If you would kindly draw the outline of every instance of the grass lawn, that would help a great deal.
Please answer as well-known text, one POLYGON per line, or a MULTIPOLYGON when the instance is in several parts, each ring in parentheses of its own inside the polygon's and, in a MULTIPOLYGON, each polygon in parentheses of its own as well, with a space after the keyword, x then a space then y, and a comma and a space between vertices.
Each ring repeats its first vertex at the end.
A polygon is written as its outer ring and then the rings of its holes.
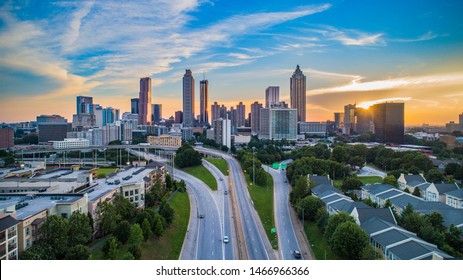
POLYGON ((206 160, 211 163, 215 166, 226 176, 228 176, 228 165, 225 159, 221 158, 207 158, 204 160, 206 160))
POLYGON ((115 172, 116 168, 99 168, 97 172, 98 172, 98 178, 104 178, 109 174, 115 172))
MULTIPOLYGON (((175 211, 173 223, 167 228, 159 239, 153 236, 147 241, 142 243, 142 248, 141 259, 152 260, 178 260, 181 250, 188 226, 190 213, 190 205, 187 193, 177 192, 173 198, 169 202, 170 205, 175 211)), ((90 246, 91 255, 90 259, 97 260, 102 260, 106 259, 102 249, 107 239, 109 239, 110 235, 104 238, 94 242, 90 246)), ((128 248, 127 244, 118 247, 118 259, 122 259, 127 254, 128 248)))
POLYGON ((304 230, 307 237, 317 260, 325 260, 325 251, 326 253, 326 260, 333 260, 337 259, 335 255, 329 246, 327 241, 320 230, 317 226, 315 222, 310 222, 304 221, 304 230))
POLYGON ((160 239, 153 237, 142 245, 142 252, 141 259, 154 260, 178 260, 186 233, 189 221, 190 213, 190 205, 187 193, 183 193, 177 192, 169 203, 171 207, 175 210, 175 214, 173 222, 164 232, 160 239))
POLYGON ((213 175, 212 175, 204 166, 200 165, 198 166, 194 166, 181 169, 191 175, 196 177, 205 183, 213 190, 217 190, 217 182, 213 175))
MULTIPOLYGON (((278 241, 275 235, 275 233, 271 233, 271 229, 275 228, 273 190, 273 179, 271 175, 266 172, 267 178, 267 186, 261 186, 257 184, 252 186, 249 192, 262 223, 268 238, 270 241, 274 249, 278 249, 278 241)), ((248 184, 253 181, 252 180, 247 173, 245 173, 248 184)))
POLYGON ((383 183, 383 179, 381 177, 377 176, 366 176, 364 177, 357 177, 365 184, 383 183))

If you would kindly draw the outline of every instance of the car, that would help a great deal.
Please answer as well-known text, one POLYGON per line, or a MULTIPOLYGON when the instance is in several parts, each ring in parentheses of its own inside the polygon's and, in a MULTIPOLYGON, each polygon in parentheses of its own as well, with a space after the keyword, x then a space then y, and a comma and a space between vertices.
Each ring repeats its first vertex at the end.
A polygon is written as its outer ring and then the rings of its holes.
POLYGON ((292 254, 294 257, 294 258, 299 259, 301 258, 301 254, 299 250, 294 250, 293 249, 292 254))
POLYGON ((223 181, 223 179, 221 178, 218 179, 221 181, 223 181))
POLYGON ((223 241, 225 243, 229 243, 229 237, 228 236, 224 236, 223 241))
POLYGON ((224 195, 227 195, 228 193, 228 191, 226 189, 224 192, 224 195))
POLYGON ((285 178, 284 183, 287 183, 287 180, 285 178))
POLYGON ((201 219, 203 219, 205 216, 205 214, 200 214, 199 217, 201 219))

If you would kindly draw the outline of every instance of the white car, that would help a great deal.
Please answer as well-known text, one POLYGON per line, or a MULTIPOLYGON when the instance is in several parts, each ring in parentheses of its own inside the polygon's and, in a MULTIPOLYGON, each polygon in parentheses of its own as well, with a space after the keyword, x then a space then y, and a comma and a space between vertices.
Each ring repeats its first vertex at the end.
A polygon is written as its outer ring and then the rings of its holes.
POLYGON ((223 241, 225 243, 229 243, 229 237, 228 236, 224 236, 223 241))

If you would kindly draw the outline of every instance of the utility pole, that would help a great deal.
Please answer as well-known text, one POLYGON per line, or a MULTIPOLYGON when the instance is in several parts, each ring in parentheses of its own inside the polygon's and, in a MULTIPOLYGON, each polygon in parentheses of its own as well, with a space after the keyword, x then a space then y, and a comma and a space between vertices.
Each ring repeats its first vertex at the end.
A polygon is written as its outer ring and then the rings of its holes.
POLYGON ((253 155, 253 186, 255 186, 255 166, 254 159, 255 147, 252 147, 253 155))

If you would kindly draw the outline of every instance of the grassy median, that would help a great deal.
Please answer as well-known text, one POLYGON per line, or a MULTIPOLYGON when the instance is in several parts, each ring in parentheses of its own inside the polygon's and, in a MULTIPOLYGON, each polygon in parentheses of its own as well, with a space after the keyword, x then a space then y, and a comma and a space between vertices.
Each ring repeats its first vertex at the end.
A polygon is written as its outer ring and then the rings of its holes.
POLYGON ((326 260, 337 260, 336 255, 332 251, 326 239, 321 231, 318 227, 315 222, 310 222, 304 221, 304 230, 307 237, 317 260, 324 260, 326 255, 326 260))
POLYGON ((218 168, 223 174, 223 175, 228 176, 228 164, 226 160, 222 158, 206 158, 205 160, 209 162, 218 168))
POLYGON ((200 165, 198 166, 188 167, 181 169, 185 172, 191 175, 196 177, 202 181, 210 187, 213 191, 217 190, 217 182, 215 178, 204 166, 200 165))

